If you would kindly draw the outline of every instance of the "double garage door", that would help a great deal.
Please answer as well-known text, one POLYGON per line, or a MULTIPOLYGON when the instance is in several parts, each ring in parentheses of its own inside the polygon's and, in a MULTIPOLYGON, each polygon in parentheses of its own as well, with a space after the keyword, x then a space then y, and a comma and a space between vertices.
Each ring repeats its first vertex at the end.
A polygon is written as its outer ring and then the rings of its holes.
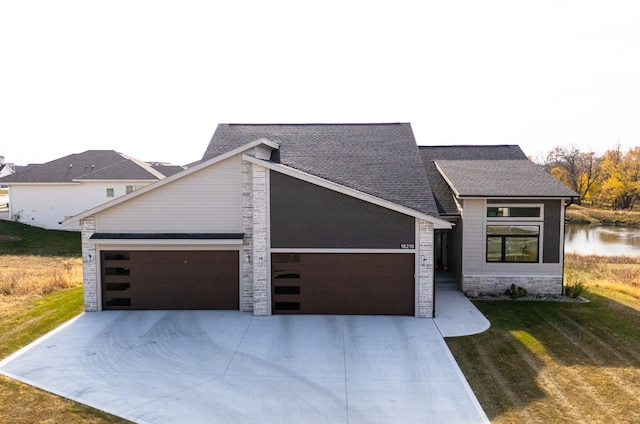
POLYGON ((351 314, 368 315, 376 314, 397 315, 414 315, 415 284, 414 279, 414 255, 393 253, 359 254, 332 253, 286 254, 272 254, 272 309, 274 313, 341 314, 351 314))
POLYGON ((218 309, 239 310, 239 251, 103 251, 101 255, 102 271, 103 309, 218 309))
MULTIPOLYGON (((291 254, 273 253, 272 258, 272 313, 333 314, 369 314, 414 315, 414 254, 348 254, 317 253, 291 254)), ((102 289, 103 309, 206 309, 239 310, 239 251, 102 251, 101 256, 102 289)))

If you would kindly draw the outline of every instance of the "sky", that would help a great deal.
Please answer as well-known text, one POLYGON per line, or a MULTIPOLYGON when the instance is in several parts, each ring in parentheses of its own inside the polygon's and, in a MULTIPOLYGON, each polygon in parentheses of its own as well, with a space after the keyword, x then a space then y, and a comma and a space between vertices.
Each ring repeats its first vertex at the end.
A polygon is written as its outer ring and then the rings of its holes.
POLYGON ((141 160, 185 164, 201 158, 218 123, 321 123, 410 122, 419 145, 518 144, 534 160, 557 146, 570 146, 601 153, 619 143, 623 149, 640 145, 640 1, 540 0, 307 1, 145 1, 35 0, 0 2, 0 154, 15 164, 41 163, 90 149, 112 149, 141 160))

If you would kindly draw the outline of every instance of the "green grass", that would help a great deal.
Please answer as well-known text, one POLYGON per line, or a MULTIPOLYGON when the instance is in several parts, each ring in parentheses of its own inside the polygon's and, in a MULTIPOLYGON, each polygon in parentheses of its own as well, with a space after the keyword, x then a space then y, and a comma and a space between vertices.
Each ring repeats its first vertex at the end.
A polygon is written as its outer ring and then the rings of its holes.
POLYGON ((83 311, 83 292, 82 287, 75 287, 50 294, 33 300, 4 312, 0 316, 0 358, 5 357, 35 340, 41 336, 51 331, 79 314, 83 311))
POLYGON ((46 230, 11 221, 0 220, 0 254, 7 255, 25 255, 58 256, 79 257, 81 254, 81 237, 79 232, 52 230, 46 230))
POLYGON ((447 343, 489 418, 493 423, 522 422, 594 422, 640 422, 640 298, 595 287, 585 294, 590 303, 476 301, 476 305, 491 322, 491 328, 484 333, 472 336, 446 339, 447 343))
MULTIPOLYGON (((0 296, 0 360, 41 337, 83 311, 83 287, 74 287, 48 294, 28 298, 24 301, 12 299, 4 303, 0 296)), ((0 375, 0 423, 90 423, 101 424, 130 422, 120 418, 44 391, 4 376, 0 375)), ((31 261, 28 257, 32 255, 50 257, 53 263, 60 257, 79 257, 81 253, 80 234, 75 232, 45 230, 13 222, 0 221, 0 256, 12 255, 25 256, 24 261, 31 261)))

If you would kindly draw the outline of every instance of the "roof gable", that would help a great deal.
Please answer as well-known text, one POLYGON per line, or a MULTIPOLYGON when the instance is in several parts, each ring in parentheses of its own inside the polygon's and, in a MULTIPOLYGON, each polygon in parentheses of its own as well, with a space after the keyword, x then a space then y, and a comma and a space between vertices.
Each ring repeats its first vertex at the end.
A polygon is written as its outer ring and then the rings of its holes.
POLYGON ((82 153, 69 155, 43 164, 30 165, 24 169, 2 179, 2 183, 69 183, 80 180, 155 180, 165 178, 162 174, 156 171, 149 165, 111 150, 89 150, 82 153))
POLYGON ((202 159, 207 160, 252 141, 264 138, 276 143, 281 147, 272 154, 272 161, 323 179, 385 200, 433 216, 438 216, 438 212, 423 165, 420 160, 416 143, 410 124, 406 123, 386 124, 222 124, 218 126, 202 159))

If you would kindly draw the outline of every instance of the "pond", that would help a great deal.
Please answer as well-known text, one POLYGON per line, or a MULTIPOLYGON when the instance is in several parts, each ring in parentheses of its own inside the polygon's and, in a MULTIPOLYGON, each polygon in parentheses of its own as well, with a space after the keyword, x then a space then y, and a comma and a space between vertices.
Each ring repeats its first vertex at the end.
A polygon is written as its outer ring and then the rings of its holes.
POLYGON ((596 226, 567 224, 565 234, 565 253, 573 252, 581 254, 593 254, 605 256, 640 256, 640 228, 635 228, 608 226, 596 226))

